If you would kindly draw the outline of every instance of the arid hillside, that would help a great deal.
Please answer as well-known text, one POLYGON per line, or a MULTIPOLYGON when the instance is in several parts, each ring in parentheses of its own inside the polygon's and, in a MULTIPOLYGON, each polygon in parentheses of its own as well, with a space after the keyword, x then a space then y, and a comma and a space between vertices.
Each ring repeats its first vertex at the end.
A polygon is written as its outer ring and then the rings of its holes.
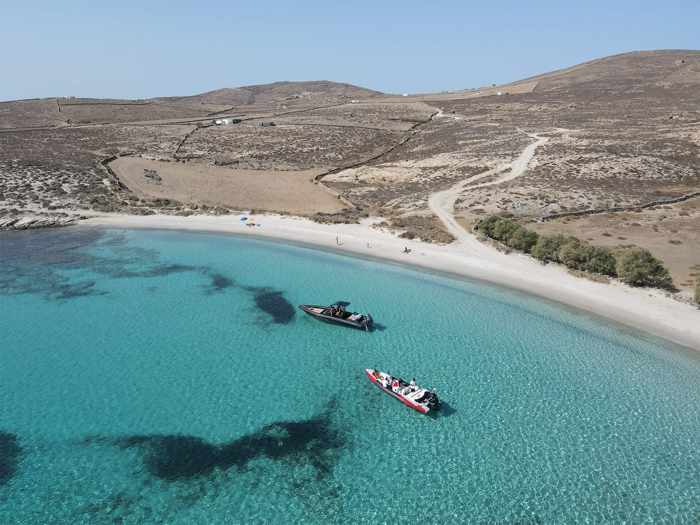
POLYGON ((688 287, 698 275, 700 211, 700 51, 669 50, 631 53, 609 57, 500 86, 445 93, 399 97, 332 81, 287 82, 218 90, 198 95, 134 101, 65 98, 0 102, 0 227, 23 227, 33 224, 31 217, 43 216, 41 225, 107 211, 134 213, 224 213, 244 207, 307 215, 323 221, 351 221, 368 214, 384 217, 387 226, 412 237, 441 242, 450 241, 430 202, 436 192, 450 192, 449 209, 465 226, 490 213, 509 214, 541 231, 563 231, 605 245, 635 241, 670 263, 676 284, 688 287), (299 187, 312 196, 302 206, 289 204, 290 194, 303 200, 299 187), (121 162, 117 171, 110 166, 118 157, 135 157, 139 161, 121 162), (337 200, 338 206, 327 203, 327 194, 337 200))
MULTIPOLYGON (((373 165, 371 172, 389 169, 401 180, 429 179, 440 184, 463 180, 461 172, 476 171, 473 185, 467 184, 459 206, 465 214, 474 216, 485 212, 502 211, 529 217, 540 217, 556 213, 642 204, 653 200, 683 196, 699 186, 698 162, 700 107, 700 74, 692 74, 700 65, 700 52, 659 52, 620 55, 542 77, 532 92, 511 94, 504 85, 500 95, 432 100, 431 104, 442 111, 410 141, 373 165), (498 182, 502 177, 481 175, 488 169, 512 162, 516 153, 532 140, 531 134, 545 135, 548 141, 539 148, 527 171, 516 179, 498 182)), ((381 185, 371 189, 366 186, 349 187, 348 191, 375 193, 381 185)), ((404 199, 411 207, 420 195, 406 195, 404 199)), ((393 207, 402 207, 402 201, 393 201, 393 207)), ((345 176, 342 183, 351 182, 345 176)))
POLYGON ((326 81, 307 81, 303 82, 278 82, 270 84, 221 89, 196 95, 179 97, 167 97, 139 100, 94 99, 73 97, 67 98, 63 97, 0 102, 0 130, 7 129, 105 123, 140 122, 174 119, 194 119, 232 112, 249 114, 259 112, 280 111, 339 104, 378 96, 382 93, 351 85, 326 81))
POLYGON ((270 84, 247 86, 236 88, 226 88, 188 97, 170 97, 157 99, 163 104, 175 104, 192 107, 205 106, 220 111, 232 108, 239 110, 252 108, 267 109, 285 109, 286 107, 334 104, 381 95, 381 93, 352 85, 327 81, 307 81, 303 82, 277 82, 270 84))
POLYGON ((700 51, 660 51, 618 55, 494 89, 478 96, 472 91, 430 97, 430 104, 441 111, 406 143, 373 162, 323 179, 351 200, 374 205, 384 217, 398 216, 404 224, 432 214, 427 202, 434 191, 452 189, 455 194, 453 210, 466 226, 491 213, 510 214, 542 231, 573 233, 602 245, 634 243, 646 247, 669 263, 678 286, 688 287, 698 277, 700 216, 698 208, 700 185, 700 51), (518 165, 529 144, 537 147, 525 167, 518 165))
POLYGON ((556 91, 564 89, 580 93, 581 89, 604 90, 611 93, 618 91, 638 90, 643 91, 653 87, 672 87, 680 85, 700 85, 700 53, 696 51, 674 50, 663 50, 620 54, 595 60, 565 69, 529 78, 524 81, 537 81, 536 92, 556 91))

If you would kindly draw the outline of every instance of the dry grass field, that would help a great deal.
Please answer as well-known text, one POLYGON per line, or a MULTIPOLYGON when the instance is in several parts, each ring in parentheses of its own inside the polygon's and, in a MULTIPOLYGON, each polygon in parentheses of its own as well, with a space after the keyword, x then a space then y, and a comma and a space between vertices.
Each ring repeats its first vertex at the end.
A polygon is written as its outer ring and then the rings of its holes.
POLYGON ((337 213, 346 207, 338 198, 313 181, 322 170, 303 170, 287 171, 230 169, 202 163, 184 163, 150 160, 138 157, 122 157, 109 164, 122 182, 139 197, 145 199, 166 199, 189 203, 193 209, 199 210, 202 206, 221 207, 239 210, 249 209, 274 211, 302 215, 310 215, 316 213, 337 213))

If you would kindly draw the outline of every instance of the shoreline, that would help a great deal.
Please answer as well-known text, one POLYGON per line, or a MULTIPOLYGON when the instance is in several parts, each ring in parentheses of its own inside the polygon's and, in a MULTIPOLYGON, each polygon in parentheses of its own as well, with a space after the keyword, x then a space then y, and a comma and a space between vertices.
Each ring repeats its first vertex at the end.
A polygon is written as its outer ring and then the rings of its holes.
POLYGON ((660 290, 629 287, 618 282, 600 283, 571 275, 562 267, 555 265, 543 265, 528 256, 519 254, 505 254, 471 236, 448 245, 435 245, 418 241, 401 239, 393 234, 372 228, 372 218, 357 224, 320 224, 301 217, 258 214, 252 216, 260 226, 248 226, 239 220, 242 214, 220 216, 194 215, 189 217, 162 215, 137 216, 118 214, 104 214, 83 220, 78 224, 119 228, 180 230, 235 234, 289 242, 408 265, 414 267, 482 281, 527 293, 585 311, 696 351, 700 351, 700 312, 698 308, 671 298, 660 290), (407 254, 403 253, 404 246, 412 251, 407 254))

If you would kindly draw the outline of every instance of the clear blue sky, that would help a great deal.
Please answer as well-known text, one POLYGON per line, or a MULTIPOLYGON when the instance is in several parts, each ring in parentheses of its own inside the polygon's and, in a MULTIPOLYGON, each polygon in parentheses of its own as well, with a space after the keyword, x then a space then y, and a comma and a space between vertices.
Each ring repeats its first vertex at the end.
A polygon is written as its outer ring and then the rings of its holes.
POLYGON ((700 49, 700 0, 647 0, 443 1, 331 1, 288 2, 260 0, 174 1, 55 1, 47 2, 3 0, 0 10, 0 100, 53 96, 77 96, 131 98, 191 94, 214 89, 280 80, 327 79, 352 83, 388 92, 420 92, 456 89, 506 82, 610 54, 633 50, 668 48, 700 49))

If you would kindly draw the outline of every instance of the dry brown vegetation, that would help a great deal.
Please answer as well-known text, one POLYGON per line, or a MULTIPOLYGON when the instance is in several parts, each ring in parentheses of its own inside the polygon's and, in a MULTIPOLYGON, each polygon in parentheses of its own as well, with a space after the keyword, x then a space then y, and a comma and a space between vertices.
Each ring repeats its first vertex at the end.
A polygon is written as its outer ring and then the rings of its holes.
POLYGON ((75 216, 94 211, 121 211, 129 213, 189 213, 214 208, 217 212, 246 207, 302 214, 339 213, 348 206, 327 188, 312 181, 327 171, 360 163, 385 151, 400 141, 404 131, 430 116, 430 108, 419 103, 375 107, 360 103, 376 96, 376 92, 344 84, 325 82, 301 82, 220 90, 196 96, 135 101, 67 98, 9 102, 0 104, 0 208, 3 216, 19 217, 24 215, 75 216), (135 164, 161 161, 162 180, 156 189, 143 174, 143 168, 128 170, 129 161, 111 168, 115 158, 133 159, 135 164), (241 124, 214 127, 213 121, 222 112, 242 118, 241 124))
MULTIPOLYGON (((103 101, 84 99, 51 99, 0 103, 0 207, 8 213, 113 209, 136 213, 187 213, 199 205, 232 206, 231 198, 212 203, 201 195, 168 194, 170 186, 159 188, 158 197, 120 183, 99 162, 111 156, 130 156, 178 162, 177 177, 185 179, 187 169, 250 170, 266 178, 270 172, 312 173, 354 207, 334 212, 311 204, 307 212, 322 212, 318 220, 354 220, 369 213, 382 216, 399 232, 439 241, 448 240, 427 207, 430 194, 464 182, 454 208, 459 220, 466 223, 491 213, 510 214, 541 232, 575 233, 605 247, 629 242, 645 247, 668 264, 678 286, 690 287, 699 252, 697 199, 670 205, 662 201, 700 191, 700 51, 661 51, 614 56, 504 86, 451 93, 397 97, 335 82, 280 83, 219 90, 189 97, 172 97, 141 101, 103 101), (546 137, 523 175, 508 178, 508 166, 536 136, 546 137), (625 212, 537 221, 562 212, 627 208, 625 212), (242 122, 226 126, 212 126, 214 117, 233 116, 242 122), (661 201, 656 209, 634 210, 640 204, 661 201), (49 128, 28 132, 19 128, 49 128)), ((171 180, 172 188, 181 187, 181 180, 171 180)), ((309 195, 323 189, 311 186, 309 195)))
POLYGON ((17 133, 0 133, 0 203, 3 209, 12 213, 51 211, 72 212, 79 213, 84 210, 113 211, 124 209, 131 211, 138 202, 134 195, 112 178, 100 161, 111 156, 128 154, 160 156, 172 154, 184 132, 190 128, 182 126, 154 127, 123 127, 75 128, 61 128, 53 130, 36 130, 17 133))
POLYGON ((142 121, 151 121, 167 119, 201 118, 207 116, 207 110, 202 108, 194 108, 181 105, 170 105, 153 101, 136 102, 126 101, 107 101, 73 100, 57 99, 61 109, 61 118, 72 124, 115 123, 142 121))
POLYGON ((371 202, 383 215, 406 214, 425 209, 426 198, 432 192, 451 185, 513 160, 526 144, 534 142, 525 132, 547 137, 523 176, 487 187, 481 185, 496 178, 479 178, 479 187, 466 185, 456 203, 456 211, 467 224, 490 213, 511 214, 527 222, 558 213, 637 206, 661 200, 659 208, 632 212, 643 226, 626 230, 630 221, 624 212, 608 215, 605 228, 587 227, 601 220, 597 216, 559 219, 535 227, 540 231, 572 233, 585 230, 583 237, 603 245, 621 244, 629 232, 630 241, 651 250, 655 255, 667 261, 677 285, 688 288, 691 284, 690 268, 700 253, 697 216, 694 210, 699 200, 663 205, 663 201, 700 191, 700 52, 641 52, 612 57, 537 78, 535 89, 517 94, 502 86, 502 96, 467 96, 450 98, 446 93, 430 101, 442 111, 408 143, 372 164, 325 179, 352 200, 371 202), (614 233, 612 239, 602 235, 604 228, 614 233))
POLYGON ((290 110, 339 104, 380 95, 378 92, 347 84, 325 81, 308 81, 306 82, 277 82, 270 84, 221 89, 193 96, 179 97, 168 97, 157 99, 160 103, 182 105, 186 107, 205 107, 214 112, 219 112, 231 108, 247 113, 259 111, 290 110))
POLYGON ((53 126, 58 126, 64 124, 65 120, 61 117, 56 99, 34 99, 28 100, 0 102, 0 129, 23 128, 53 126))
POLYGON ((406 103, 384 103, 374 100, 364 102, 357 102, 336 106, 316 109, 299 113, 290 114, 277 119, 277 122, 288 124, 369 128, 375 128, 390 131, 406 131, 429 118, 437 110, 433 107, 422 102, 406 103))
POLYGON ((188 139, 178 153, 178 158, 204 160, 217 165, 246 169, 274 170, 286 170, 336 167, 355 163, 377 154, 401 138, 395 132, 372 129, 286 125, 266 126, 248 122, 236 125, 210 127, 199 130, 188 139))

